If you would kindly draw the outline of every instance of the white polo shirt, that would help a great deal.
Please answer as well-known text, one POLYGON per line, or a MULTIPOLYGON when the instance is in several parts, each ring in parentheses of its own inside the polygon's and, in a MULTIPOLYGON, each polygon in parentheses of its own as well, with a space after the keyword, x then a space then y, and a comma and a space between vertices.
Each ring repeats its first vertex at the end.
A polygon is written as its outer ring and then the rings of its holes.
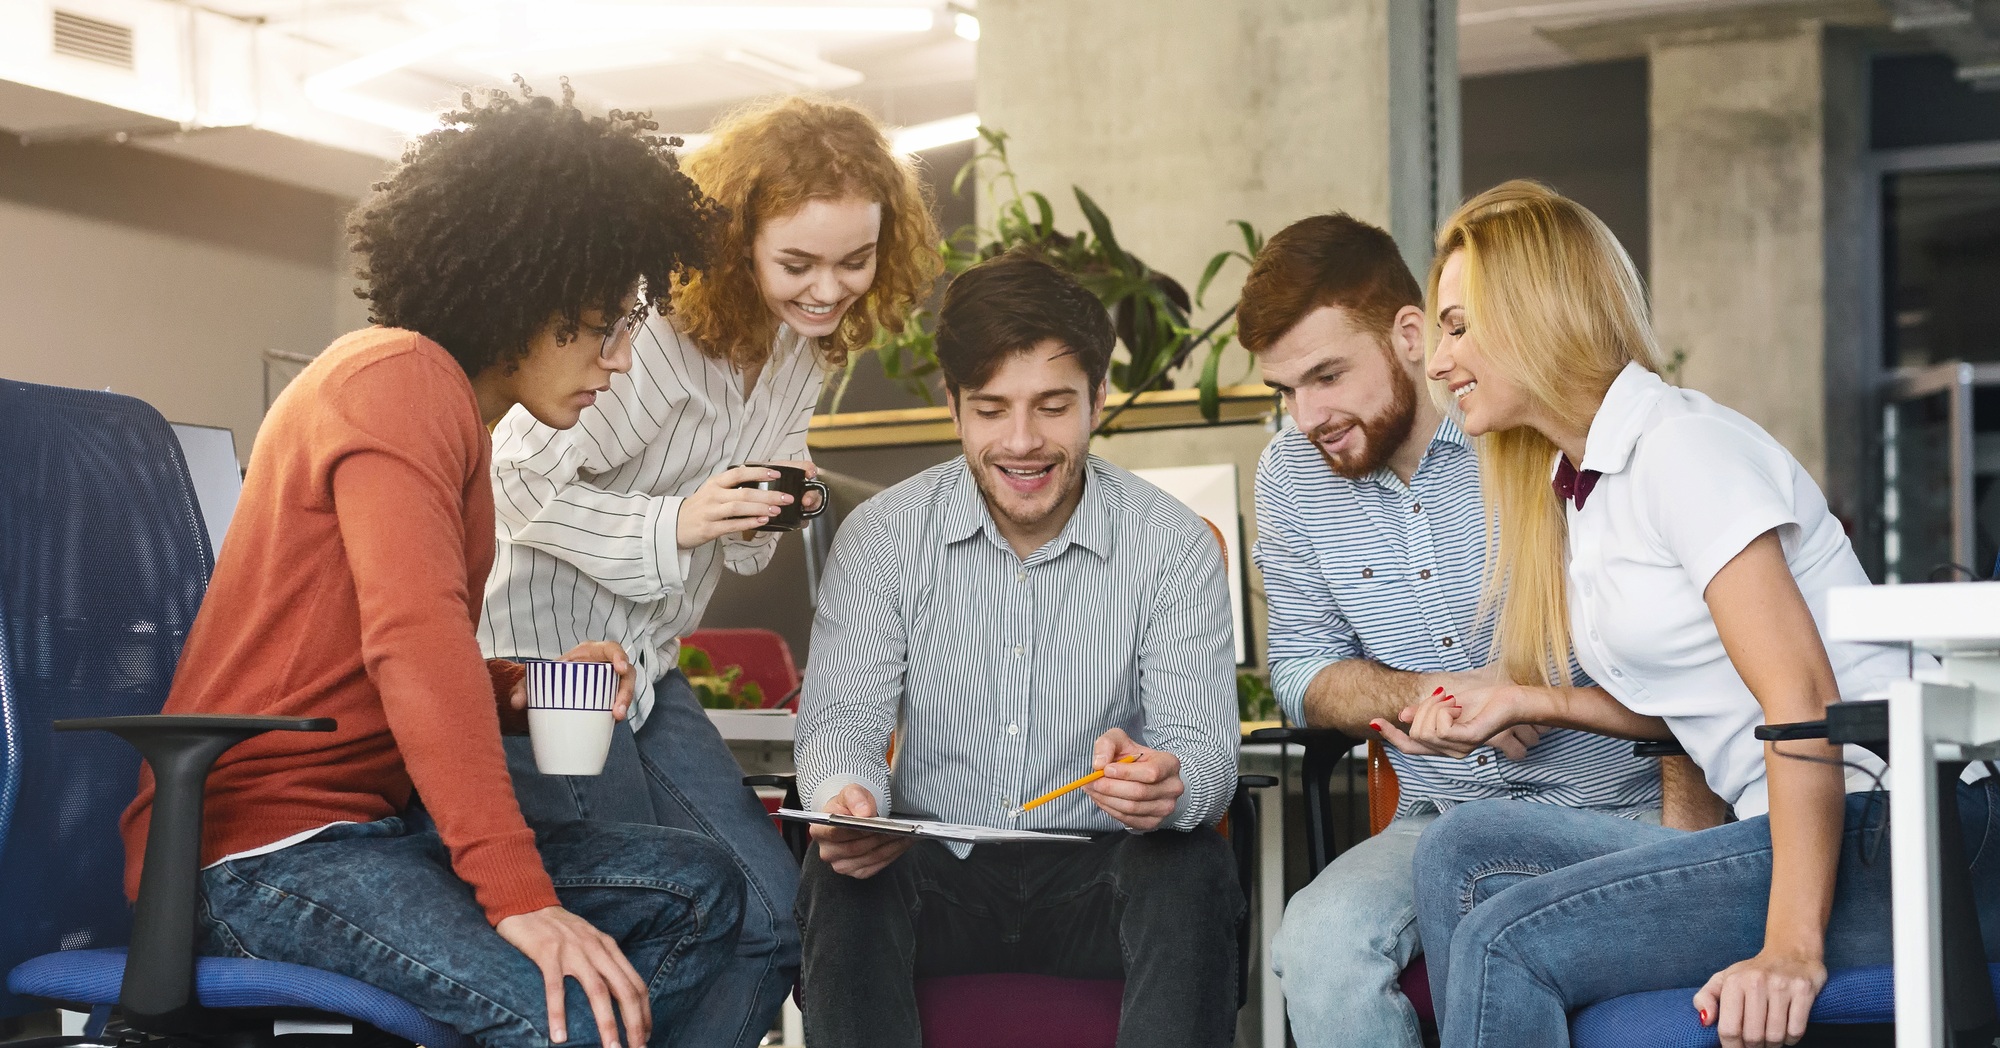
MULTIPOLYGON (((1629 363, 1611 387, 1589 431, 1582 468, 1602 473, 1580 509, 1566 501, 1569 534, 1568 607, 1577 658, 1589 675, 1632 711, 1662 717, 1703 773, 1711 789, 1745 819, 1768 813, 1764 747, 1751 733, 1766 718, 1723 647, 1702 593, 1718 571, 1758 536, 1777 528, 1787 563, 1823 636, 1829 588, 1870 583, 1818 486, 1790 453, 1754 422, 1698 392, 1675 387, 1638 365, 1629 363)), ((1908 656, 1901 648, 1825 641, 1842 699, 1853 700, 1909 674, 1908 656)), ((1847 746, 1846 760, 1878 774, 1883 762, 1861 747, 1847 746)), ((1873 788, 1871 775, 1849 768, 1848 792, 1873 788)))

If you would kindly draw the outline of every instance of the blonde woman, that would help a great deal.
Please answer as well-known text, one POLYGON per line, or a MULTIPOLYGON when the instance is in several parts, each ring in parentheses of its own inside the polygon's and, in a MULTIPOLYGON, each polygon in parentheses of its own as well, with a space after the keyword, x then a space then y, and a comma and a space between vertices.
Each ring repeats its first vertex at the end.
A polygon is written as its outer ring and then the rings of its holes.
MULTIPOLYGON (((1902 651, 1829 641, 1818 628, 1830 587, 1868 582, 1823 494, 1793 456, 1748 418, 1664 380, 1636 269, 1609 231, 1587 209, 1535 183, 1511 182, 1468 201, 1441 231, 1427 297, 1437 332, 1428 372, 1478 439, 1496 548, 1487 587, 1498 606, 1500 659, 1513 683, 1406 710, 1411 736, 1449 749, 1520 723, 1560 725, 1631 737, 1677 738, 1740 821, 1690 834, 1552 806, 1488 800, 1459 806, 1435 822, 1417 848, 1418 912, 1447 1047, 1568 1044, 1567 1013, 1602 999, 1643 990, 1694 987, 1688 1007, 1729 1046, 1796 1043, 1828 969, 1889 961, 1888 859, 1875 851, 1884 804, 1869 795, 1882 764, 1864 750, 1815 742, 1759 743, 1751 733, 1758 724, 1819 720, 1828 702, 1857 698, 1908 671, 1902 651), (1572 654, 1604 691, 1542 687, 1572 654)), ((1987 848, 1996 791, 1991 780, 1960 786, 1960 802, 1987 943, 2000 946, 2000 848, 1987 848)))
POLYGON ((851 104, 791 96, 756 104, 722 119, 684 168, 729 214, 708 266, 675 291, 672 314, 650 320, 634 340, 631 373, 614 377, 572 430, 557 431, 516 410, 495 430, 493 464, 499 542, 479 627, 482 646, 491 656, 551 658, 570 649, 569 637, 614 638, 639 669, 631 716, 605 775, 594 781, 537 775, 521 739, 509 748, 518 797, 536 824, 587 819, 655 824, 700 833, 727 847, 748 886, 736 958, 703 999, 686 1042, 721 1047, 755 1045, 770 1028, 799 965, 799 936, 793 915, 798 869, 677 666, 679 639, 696 628, 723 569, 752 575, 770 563, 779 535, 756 532, 791 496, 737 486, 776 473, 751 463, 789 463, 813 472, 805 437, 825 374, 900 320, 941 270, 937 233, 917 174, 870 116, 851 104))

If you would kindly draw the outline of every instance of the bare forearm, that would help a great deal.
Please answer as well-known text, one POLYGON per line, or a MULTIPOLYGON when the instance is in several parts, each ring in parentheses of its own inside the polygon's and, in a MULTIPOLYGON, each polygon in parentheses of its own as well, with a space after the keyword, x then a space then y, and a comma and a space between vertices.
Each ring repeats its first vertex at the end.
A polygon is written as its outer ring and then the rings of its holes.
POLYGON ((1404 709, 1439 687, 1453 687, 1457 681, 1471 678, 1470 674, 1401 671, 1368 659, 1348 659, 1327 665, 1314 676, 1303 699, 1307 726, 1333 728, 1356 737, 1365 737, 1370 720, 1393 720, 1404 709))
POLYGON ((1765 948, 1818 959, 1823 955, 1825 932, 1833 901, 1844 820, 1844 782, 1838 767, 1787 758, 1785 754, 1829 760, 1838 759, 1839 750, 1823 743, 1787 742, 1782 755, 1775 744, 1765 744, 1773 857, 1770 903, 1767 920, 1765 948))
POLYGON ((1584 688, 1525 688, 1532 696, 1527 706, 1535 711, 1534 715, 1520 718, 1521 722, 1575 729, 1612 737, 1642 741, 1663 741, 1673 738, 1672 732, 1661 718, 1637 714, 1619 702, 1601 687, 1584 688))
POLYGON ((1668 828, 1695 831, 1720 826, 1728 816, 1729 806, 1709 788, 1699 767, 1687 755, 1661 757, 1662 799, 1662 825, 1668 828))

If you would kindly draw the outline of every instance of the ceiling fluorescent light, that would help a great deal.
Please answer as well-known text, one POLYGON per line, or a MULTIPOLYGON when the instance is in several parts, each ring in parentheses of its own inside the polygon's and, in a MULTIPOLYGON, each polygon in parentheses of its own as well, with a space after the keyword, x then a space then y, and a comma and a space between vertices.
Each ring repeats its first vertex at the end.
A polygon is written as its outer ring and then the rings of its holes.
POLYGON ((899 129, 892 133, 892 147, 897 153, 907 154, 971 140, 977 137, 980 122, 977 113, 970 113, 899 129))
POLYGON ((978 41, 980 37, 980 24, 977 16, 963 12, 957 12, 954 16, 954 30, 956 35, 969 41, 978 41))
POLYGON ((857 33, 864 34, 929 32, 934 25, 935 13, 930 7, 910 6, 879 7, 867 6, 678 4, 630 5, 564 3, 537 7, 529 18, 573 26, 588 23, 626 31, 691 33, 696 32, 857 33))
POLYGON ((440 123, 439 114, 384 102, 343 91, 308 91, 308 96, 314 104, 325 111, 396 131, 409 136, 416 136, 437 128, 440 123))
POLYGON ((808 90, 829 91, 852 86, 861 82, 865 77, 858 71, 807 55, 784 52, 766 44, 758 52, 736 47, 726 50, 720 56, 724 61, 760 72, 781 82, 808 90))

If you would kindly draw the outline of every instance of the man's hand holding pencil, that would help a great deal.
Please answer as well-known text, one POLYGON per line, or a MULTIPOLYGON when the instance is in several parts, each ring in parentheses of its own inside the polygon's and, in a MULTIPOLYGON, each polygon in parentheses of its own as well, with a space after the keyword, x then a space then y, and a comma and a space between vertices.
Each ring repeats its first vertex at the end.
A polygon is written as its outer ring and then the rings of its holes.
POLYGON ((1097 739, 1093 749, 1093 765, 1103 776, 1081 787, 1099 808, 1127 827, 1142 832, 1154 830, 1172 813, 1184 789, 1178 758, 1170 752, 1140 746, 1122 729, 1112 728, 1097 739))

